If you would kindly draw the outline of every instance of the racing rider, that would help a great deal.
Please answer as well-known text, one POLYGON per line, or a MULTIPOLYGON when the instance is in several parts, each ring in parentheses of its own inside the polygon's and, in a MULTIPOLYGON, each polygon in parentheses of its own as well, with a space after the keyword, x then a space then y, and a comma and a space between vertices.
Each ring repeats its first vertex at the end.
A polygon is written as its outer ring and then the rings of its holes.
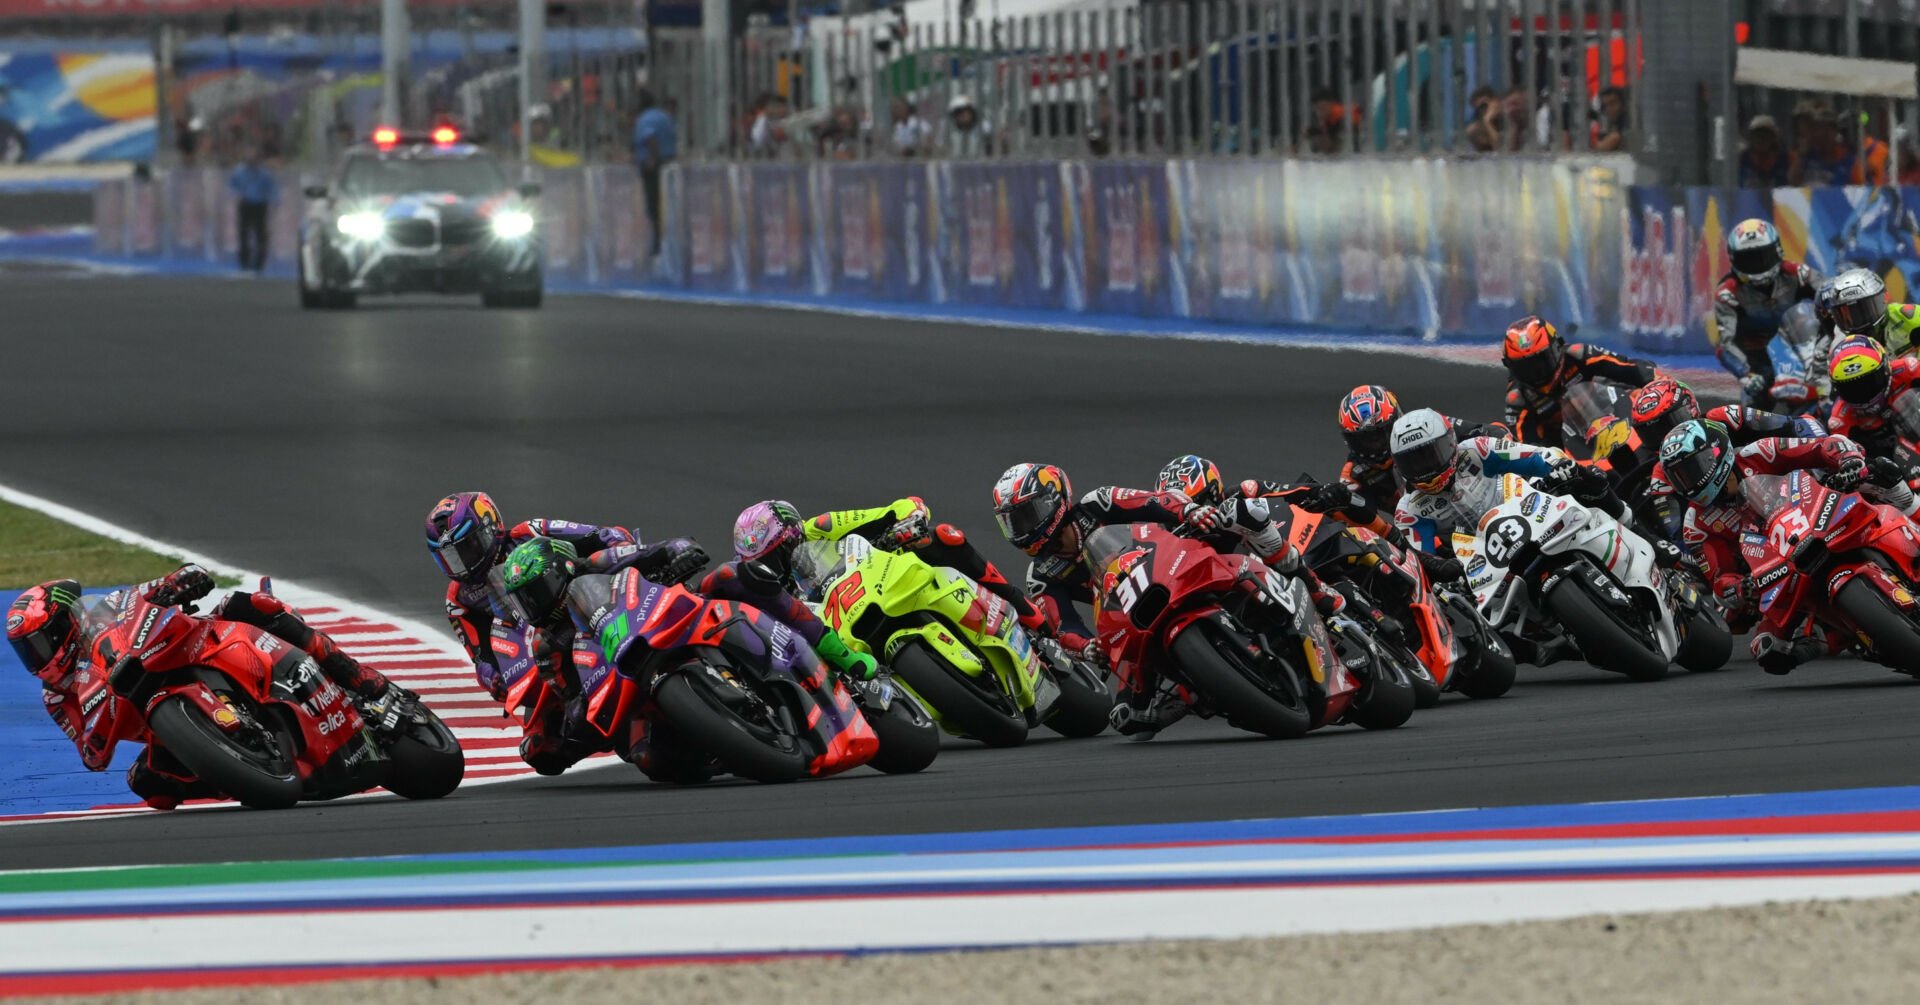
POLYGON ((1604 380, 1636 389, 1659 376, 1654 364, 1618 355, 1591 343, 1566 344, 1552 324, 1532 315, 1512 324, 1505 334, 1502 359, 1509 375, 1504 421, 1522 443, 1561 447, 1562 395, 1575 383, 1588 380, 1604 380))
POLYGON ((1784 259, 1779 234, 1772 224, 1757 218, 1743 221, 1732 229, 1726 243, 1731 268, 1715 292, 1714 317, 1719 339, 1716 354, 1722 365, 1741 382, 1743 403, 1763 408, 1772 407, 1771 390, 1774 374, 1768 346, 1789 307, 1813 299, 1822 280, 1810 266, 1784 259))
MULTIPOLYGON (((441 571, 447 576, 446 613, 475 667, 477 682, 498 701, 506 698, 492 636, 496 620, 509 629, 519 624, 490 576, 512 545, 540 536, 566 542, 578 556, 591 558, 608 549, 635 548, 638 562, 667 562, 661 577, 675 582, 701 568, 707 557, 690 539, 675 539, 642 547, 633 533, 624 528, 535 518, 506 529, 498 508, 486 492, 459 492, 441 499, 430 509, 425 526, 427 545, 441 571)), ((543 682, 532 697, 535 711, 527 720, 519 754, 540 774, 557 775, 595 750, 562 740, 573 733, 568 725, 566 696, 543 682)))
MULTIPOLYGON (((1385 535, 1393 533, 1391 525, 1363 496, 1344 481, 1325 483, 1310 482, 1292 483, 1247 478, 1238 484, 1232 496, 1239 498, 1262 498, 1291 505, 1309 512, 1330 514, 1341 522, 1385 535)), ((1217 465, 1202 456, 1188 453, 1169 461, 1159 472, 1154 489, 1158 492, 1177 492, 1202 506, 1218 506, 1229 497, 1217 465)))
MULTIPOLYGON (((1813 438, 1771 438, 1736 448, 1726 428, 1707 420, 1692 420, 1673 430, 1661 444, 1661 460, 1676 493, 1688 503, 1683 525, 1685 542, 1709 573, 1714 592, 1721 602, 1733 633, 1749 632, 1758 619, 1757 590, 1740 548, 1741 536, 1753 525, 1756 516, 1738 489, 1742 478, 1756 474, 1778 475, 1793 470, 1829 471, 1824 483, 1840 492, 1855 490, 1912 514, 1915 497, 1898 478, 1870 464, 1858 445, 1840 434, 1813 438)), ((1830 635, 1809 616, 1795 625, 1792 637, 1780 638, 1767 631, 1756 634, 1749 645, 1752 653, 1767 673, 1783 675, 1807 660, 1842 652, 1851 641, 1830 635)))
MULTIPOLYGON (((42 682, 45 709, 77 748, 84 765, 91 771, 105 771, 105 738, 92 728, 98 721, 87 718, 80 691, 90 673, 106 673, 110 668, 90 666, 91 635, 100 624, 89 625, 81 604, 81 585, 72 579, 42 583, 22 593, 12 605, 7 621, 7 637, 19 658, 42 682)), ((392 730, 416 697, 345 654, 330 637, 310 626, 272 595, 234 591, 207 616, 214 620, 245 623, 268 632, 307 653, 332 682, 349 692, 367 722, 377 730, 392 730)), ((179 780, 184 771, 157 743, 151 742, 125 775, 129 789, 151 807, 170 810, 186 799, 218 797, 223 794, 201 782, 179 780)), ((199 565, 187 564, 162 578, 87 601, 88 609, 115 610, 132 594, 160 606, 186 605, 205 597, 216 587, 212 576, 199 565)))
MULTIPOLYGON (((1829 419, 1829 429, 1858 443, 1869 456, 1905 467, 1910 457, 1893 404, 1897 397, 1907 392, 1920 376, 1920 358, 1909 355, 1891 356, 1881 344, 1866 336, 1849 336, 1835 346, 1830 361, 1830 374, 1836 401, 1829 419)), ((1909 485, 1920 486, 1909 474, 1909 485)))
POLYGON ((1725 428, 1736 448, 1761 440, 1780 437, 1825 437, 1827 429, 1813 416, 1788 416, 1738 404, 1721 405, 1701 414, 1696 396, 1684 382, 1663 375, 1633 394, 1630 417, 1643 442, 1650 445, 1652 456, 1619 480, 1618 487, 1623 496, 1641 500, 1641 510, 1673 540, 1679 541, 1683 511, 1675 503, 1673 489, 1659 461, 1659 447, 1674 428, 1694 419, 1705 418, 1725 428))
POLYGON ((1876 339, 1893 356, 1911 355, 1915 334, 1920 331, 1920 303, 1888 304, 1882 278, 1867 268, 1854 268, 1842 272, 1833 279, 1826 309, 1837 334, 1842 336, 1861 335, 1876 339))
MULTIPOLYGON (((1380 385, 1361 385, 1348 392, 1339 403, 1338 414, 1348 455, 1340 473, 1340 480, 1366 503, 1379 510, 1390 511, 1403 491, 1394 473, 1389 440, 1394 423, 1403 412, 1396 396, 1380 385)), ((1505 423, 1491 422, 1478 425, 1451 418, 1457 436, 1462 440, 1475 435, 1512 436, 1505 423)))

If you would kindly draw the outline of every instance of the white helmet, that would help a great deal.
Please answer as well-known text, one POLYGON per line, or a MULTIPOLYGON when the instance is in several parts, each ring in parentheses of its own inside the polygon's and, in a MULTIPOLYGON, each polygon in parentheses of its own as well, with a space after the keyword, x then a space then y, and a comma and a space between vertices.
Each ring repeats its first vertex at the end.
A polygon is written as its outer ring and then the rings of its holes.
POLYGON ((1413 490, 1430 493, 1445 490, 1454 475, 1458 445, 1451 422, 1433 409, 1421 408, 1406 413, 1395 422, 1391 438, 1391 448, 1395 469, 1404 485, 1413 490))
POLYGON ((1879 326, 1886 316, 1888 309, 1884 283, 1878 274, 1866 268, 1853 268, 1841 273, 1832 280, 1829 309, 1836 327, 1848 334, 1866 334, 1877 335, 1879 326))
POLYGON ((1727 248, 1732 270, 1739 279, 1750 284, 1767 283, 1777 276, 1780 270, 1783 256, 1778 232, 1773 225, 1764 220, 1753 218, 1742 221, 1734 227, 1728 237, 1727 248))

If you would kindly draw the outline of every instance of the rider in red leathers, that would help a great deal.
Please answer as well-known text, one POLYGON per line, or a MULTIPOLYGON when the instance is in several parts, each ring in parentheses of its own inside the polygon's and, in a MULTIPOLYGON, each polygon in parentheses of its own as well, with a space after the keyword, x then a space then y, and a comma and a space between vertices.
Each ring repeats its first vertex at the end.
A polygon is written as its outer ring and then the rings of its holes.
MULTIPOLYGON (((81 585, 72 579, 40 584, 17 597, 8 614, 7 637, 24 664, 41 680, 46 711, 77 748, 84 765, 93 772, 107 769, 105 737, 91 728, 100 722, 92 706, 83 706, 80 693, 90 674, 107 672, 110 668, 91 666, 87 659, 94 628, 82 610, 81 585)), ((303 650, 331 680, 352 695, 364 718, 376 729, 391 728, 415 696, 343 653, 330 637, 306 624, 296 613, 270 594, 234 592, 207 616, 213 620, 246 623, 269 633, 303 650)), ((221 793, 201 781, 182 781, 183 771, 160 746, 151 742, 125 775, 129 789, 151 807, 170 810, 186 799, 219 797, 221 793)), ((188 564, 165 577, 86 601, 88 608, 113 609, 119 607, 127 591, 159 606, 184 605, 206 597, 216 586, 211 575, 198 565, 188 564)))

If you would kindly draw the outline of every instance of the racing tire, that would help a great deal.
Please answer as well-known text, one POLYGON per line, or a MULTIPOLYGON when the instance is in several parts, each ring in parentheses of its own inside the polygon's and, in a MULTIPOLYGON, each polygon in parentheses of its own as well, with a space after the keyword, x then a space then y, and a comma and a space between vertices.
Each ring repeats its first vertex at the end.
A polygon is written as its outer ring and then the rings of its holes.
POLYGON ((1697 673, 1714 671, 1723 668, 1731 658, 1733 643, 1732 633, 1724 622, 1709 611, 1701 610, 1693 613, 1685 627, 1685 637, 1676 655, 1676 662, 1691 672, 1697 673))
POLYGON ((197 778, 251 809, 282 809, 294 806, 302 796, 302 784, 297 765, 279 739, 272 755, 240 745, 203 713, 200 707, 187 697, 179 696, 163 699, 148 715, 148 724, 155 738, 197 778))
POLYGON ((1517 664, 1510 653, 1483 647, 1479 651, 1477 660, 1469 673, 1463 675, 1457 689, 1463 694, 1475 700, 1498 698, 1506 694, 1514 684, 1517 674, 1517 664))
POLYGON ((1430 670, 1416 658, 1411 658, 1403 662, 1410 682, 1410 692, 1413 696, 1415 709, 1431 709, 1439 704, 1441 696, 1441 687, 1433 677, 1430 670))
POLYGON ((1545 599, 1545 607, 1565 629, 1593 665, 1601 669, 1622 674, 1635 681, 1648 682, 1662 679, 1667 675, 1669 664, 1664 655, 1647 647, 1646 643, 1621 623, 1577 579, 1566 579, 1557 584, 1545 599))
POLYGON ((1046 727, 1059 735, 1069 738, 1089 738, 1099 735, 1108 728, 1115 699, 1105 683, 1105 673, 1074 660, 1072 668, 1054 678, 1061 695, 1043 722, 1046 727))
POLYGON ((1876 655, 1889 666, 1904 674, 1920 676, 1920 629, 1886 597, 1872 587, 1871 583, 1858 576, 1842 587, 1835 599, 1835 604, 1870 641, 1876 655))
POLYGON ((1312 716, 1294 666, 1274 655, 1268 658, 1281 669, 1281 687, 1291 700, 1283 700, 1272 692, 1273 685, 1262 680, 1270 675, 1268 668, 1250 663, 1240 642, 1220 639, 1218 626, 1208 621, 1196 622, 1174 639, 1170 647, 1171 654, 1196 690, 1222 712, 1230 725, 1274 739, 1293 739, 1304 735, 1312 726, 1312 716))
POLYGON ((764 726, 746 721, 711 690, 709 677, 702 671, 672 672, 655 690, 655 701, 676 729, 720 761, 731 773, 762 783, 792 782, 807 774, 809 756, 797 737, 783 733, 771 736, 764 726))
POLYGON ((910 774, 919 772, 932 764, 939 752, 940 734, 938 726, 911 696, 899 692, 881 714, 862 712, 879 740, 878 750, 867 765, 887 774, 910 774))
POLYGON ((956 735, 978 740, 992 747, 1014 747, 1026 742, 1029 730, 1024 714, 997 706, 980 693, 980 688, 931 652, 920 642, 902 647, 891 664, 895 679, 904 684, 932 711, 943 728, 956 735))
POLYGON ((1418 675, 1409 673, 1406 679, 1394 674, 1383 674, 1378 667, 1372 668, 1360 693, 1355 696, 1347 720, 1367 730, 1380 730, 1396 728, 1406 723, 1419 705, 1418 687, 1408 680, 1418 681, 1418 675))
POLYGON ((384 745, 391 766, 384 786, 389 792, 410 800, 438 799, 450 794, 457 789, 464 777, 464 752, 449 728, 428 708, 418 704, 418 714, 423 721, 410 718, 406 731, 384 745))

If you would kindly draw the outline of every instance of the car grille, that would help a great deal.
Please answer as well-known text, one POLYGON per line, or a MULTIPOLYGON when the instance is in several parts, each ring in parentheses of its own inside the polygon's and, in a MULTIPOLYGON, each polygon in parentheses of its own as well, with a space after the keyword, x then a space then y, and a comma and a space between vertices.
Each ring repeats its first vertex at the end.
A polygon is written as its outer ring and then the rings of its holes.
POLYGON ((418 248, 431 247, 436 241, 436 228, 433 220, 411 218, 393 221, 389 225, 387 231, 387 239, 396 246, 418 248))
POLYGON ((443 245, 466 245, 479 243, 487 237, 490 231, 486 221, 471 218, 458 220, 441 220, 441 241, 443 245))

